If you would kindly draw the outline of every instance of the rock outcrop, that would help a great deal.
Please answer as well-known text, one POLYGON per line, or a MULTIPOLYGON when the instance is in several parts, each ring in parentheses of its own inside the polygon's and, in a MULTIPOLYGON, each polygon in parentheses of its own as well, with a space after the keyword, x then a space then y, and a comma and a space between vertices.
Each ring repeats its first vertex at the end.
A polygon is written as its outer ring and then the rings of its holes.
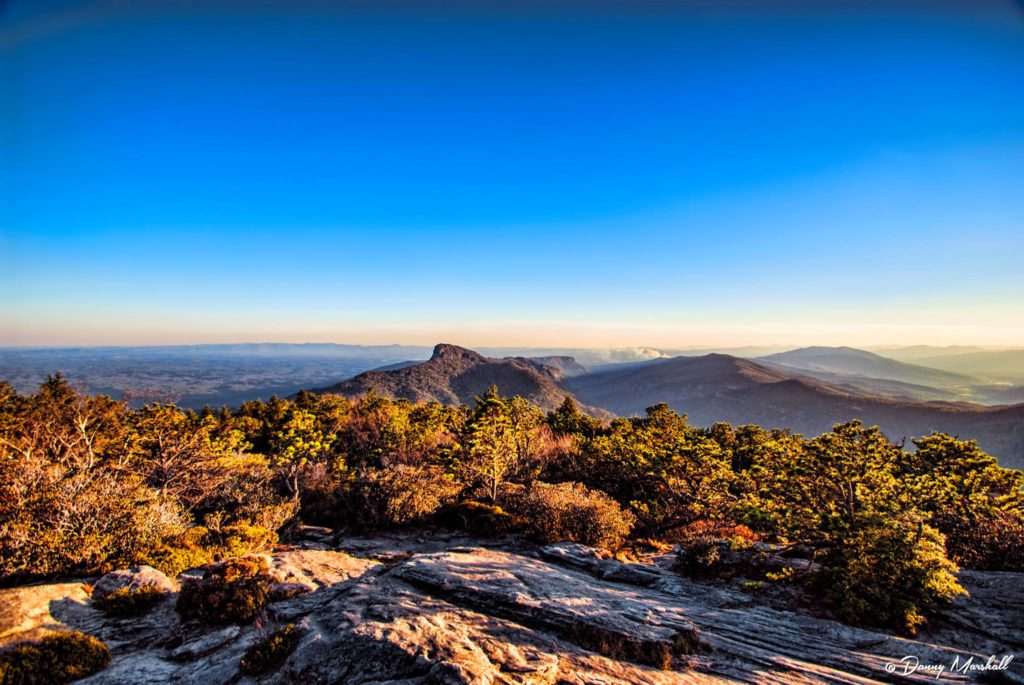
POLYGON ((104 575, 93 585, 92 592, 93 599, 102 599, 123 588, 135 590, 145 587, 155 587, 164 592, 171 593, 179 590, 179 584, 151 566, 143 565, 127 569, 118 570, 104 575))
MULTIPOLYGON (((414 401, 434 401, 449 405, 471 404, 491 386, 496 386, 504 396, 519 395, 544 409, 555 409, 569 393, 558 384, 566 378, 585 371, 570 358, 557 358, 549 364, 526 358, 487 358, 471 350, 448 344, 438 344, 429 360, 400 368, 369 371, 337 384, 313 392, 341 394, 350 397, 358 397, 373 391, 385 397, 414 401)), ((611 418, 611 414, 601 409, 582 406, 584 410, 602 418, 611 418)))
POLYGON ((83 606, 90 600, 89 589, 85 584, 77 582, 29 586, 0 590, 0 647, 15 642, 39 637, 49 631, 64 628, 62 620, 56 616, 64 606, 83 606))
MULTIPOLYGON (((270 566, 280 582, 301 586, 304 592, 274 601, 256 625, 223 627, 181 620, 170 601, 158 604, 147 616, 113 619, 94 609, 83 582, 0 590, 0 634, 4 643, 60 628, 77 629, 106 641, 114 654, 111 667, 81 682, 96 685, 143 683, 219 684, 380 683, 520 684, 524 685, 747 682, 766 683, 860 683, 897 680, 936 682, 934 672, 920 671, 896 678, 886 667, 910 656, 925 664, 948 664, 973 656, 978 660, 1022 650, 1024 574, 965 574, 964 583, 978 591, 977 607, 965 598, 928 635, 912 640, 767 607, 741 591, 692 582, 657 564, 621 563, 581 545, 563 543, 542 548, 496 548, 410 538, 408 550, 400 554, 392 537, 382 543, 349 541, 349 549, 380 550, 381 561, 332 550, 291 550, 272 555, 270 566), (281 667, 259 676, 242 675, 238 664, 247 649, 279 625, 294 624, 301 639, 281 667)), ((983 672, 947 673, 938 682, 972 681, 983 672)), ((1003 678, 1018 677, 1020 664, 1011 663, 1003 678)))

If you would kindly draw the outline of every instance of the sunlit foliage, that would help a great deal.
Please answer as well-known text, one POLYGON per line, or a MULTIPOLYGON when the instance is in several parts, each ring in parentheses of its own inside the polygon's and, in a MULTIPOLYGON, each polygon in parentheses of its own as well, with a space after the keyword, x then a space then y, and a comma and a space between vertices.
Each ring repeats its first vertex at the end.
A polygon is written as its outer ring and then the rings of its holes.
POLYGON ((526 535, 543 541, 574 540, 615 549, 629 537, 681 544, 681 568, 709 577, 751 574, 750 583, 769 582, 776 576, 803 583, 838 617, 858 623, 878 623, 913 631, 931 608, 961 593, 954 566, 1024 571, 1024 473, 1002 468, 974 443, 939 434, 918 438, 909 446, 893 444, 877 429, 852 420, 812 439, 759 426, 694 426, 664 403, 649 408, 644 415, 604 422, 586 415, 571 398, 548 414, 519 397, 504 397, 493 387, 467 408, 394 400, 372 393, 358 400, 303 392, 292 398, 247 402, 236 410, 191 412, 161 403, 134 410, 107 397, 84 395, 58 376, 48 379, 35 394, 21 395, 0 382, 0 579, 91 572, 145 562, 170 574, 270 548, 299 522, 346 527, 358 531, 406 526, 458 526, 478 535, 526 535), (809 557, 815 574, 786 575, 775 566, 759 564, 773 550, 796 550, 809 557))

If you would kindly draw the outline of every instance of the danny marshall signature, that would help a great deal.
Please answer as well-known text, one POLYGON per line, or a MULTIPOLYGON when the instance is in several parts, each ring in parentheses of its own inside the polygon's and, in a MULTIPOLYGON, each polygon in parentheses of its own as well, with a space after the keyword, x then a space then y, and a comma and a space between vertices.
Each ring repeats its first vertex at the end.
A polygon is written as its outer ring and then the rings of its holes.
POLYGON ((984 660, 974 656, 964 657, 956 655, 949 664, 935 663, 924 663, 916 656, 906 656, 898 661, 886 663, 884 667, 887 673, 903 676, 909 676, 916 673, 923 673, 934 674, 937 679, 946 673, 966 674, 970 672, 999 671, 1006 671, 1016 655, 993 655, 984 660))

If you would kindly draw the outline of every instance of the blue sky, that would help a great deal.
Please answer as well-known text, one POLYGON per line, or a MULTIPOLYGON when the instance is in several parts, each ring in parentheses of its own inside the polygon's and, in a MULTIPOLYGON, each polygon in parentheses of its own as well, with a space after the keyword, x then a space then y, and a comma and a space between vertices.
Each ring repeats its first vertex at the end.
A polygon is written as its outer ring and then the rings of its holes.
POLYGON ((12 0, 0 14, 0 144, 0 345, 125 344, 259 340, 569 346, 803 344, 1024 344, 1024 9, 1013 3, 730 2, 380 3, 22 2, 12 0))

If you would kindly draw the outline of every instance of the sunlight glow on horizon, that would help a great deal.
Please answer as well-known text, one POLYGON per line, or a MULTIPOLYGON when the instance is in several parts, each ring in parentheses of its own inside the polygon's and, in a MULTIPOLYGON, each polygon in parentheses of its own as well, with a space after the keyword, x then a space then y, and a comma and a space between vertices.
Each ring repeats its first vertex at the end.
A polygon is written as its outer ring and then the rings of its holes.
POLYGON ((344 327, 298 327, 285 331, 278 327, 226 329, 200 335, 183 331, 171 325, 85 331, 74 338, 68 339, 66 325, 33 332, 36 337, 20 339, 9 335, 0 343, 0 347, 72 347, 268 343, 326 343, 372 345, 399 344, 430 347, 442 341, 466 347, 571 348, 601 349, 626 348, 687 349, 724 349, 748 346, 764 347, 843 346, 871 348, 925 344, 939 346, 967 345, 1003 349, 1018 347, 1024 338, 1024 325, 995 326, 984 328, 974 325, 922 324, 907 325, 863 324, 835 325, 796 324, 698 325, 623 325, 612 322, 596 324, 540 324, 533 322, 481 321, 475 326, 455 325, 408 325, 344 327), (988 334, 979 340, 979 330, 988 334))

